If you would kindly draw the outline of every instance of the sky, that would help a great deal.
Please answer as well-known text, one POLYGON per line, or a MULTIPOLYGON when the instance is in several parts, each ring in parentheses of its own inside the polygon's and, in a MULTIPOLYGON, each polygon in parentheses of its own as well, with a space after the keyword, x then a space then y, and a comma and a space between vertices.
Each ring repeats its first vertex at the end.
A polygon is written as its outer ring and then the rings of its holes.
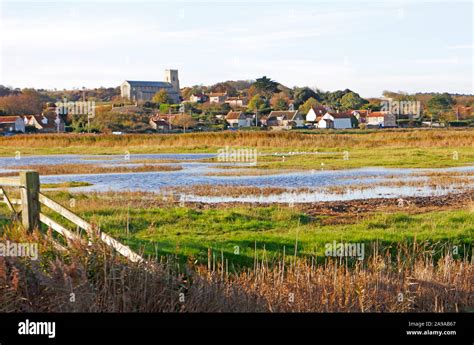
POLYGON ((179 69, 180 86, 209 85, 222 81, 255 79, 265 75, 289 87, 307 86, 327 91, 350 88, 364 97, 379 97, 383 91, 474 93, 473 76, 473 1, 315 1, 308 0, 182 1, 163 0, 159 1, 31 1, 0 0, 0 84, 19 88, 30 87, 52 89, 74 88, 115 87, 125 80, 163 80, 164 69, 179 69))

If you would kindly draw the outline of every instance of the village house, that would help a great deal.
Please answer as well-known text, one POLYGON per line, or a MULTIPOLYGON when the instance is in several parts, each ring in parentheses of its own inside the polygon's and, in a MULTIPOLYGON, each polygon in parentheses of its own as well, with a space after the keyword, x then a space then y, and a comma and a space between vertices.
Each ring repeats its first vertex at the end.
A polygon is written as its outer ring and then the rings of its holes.
POLYGON ((16 132, 25 132, 25 122, 23 118, 19 116, 0 116, 0 132, 6 133, 7 132, 11 133, 16 132))
POLYGON ((218 103, 220 104, 225 102, 227 98, 227 93, 210 93, 209 96, 209 102, 212 103, 218 103))
POLYGON ((322 116, 319 116, 317 119, 317 127, 319 128, 323 128, 327 129, 334 128, 334 118, 330 113, 326 113, 322 116))
POLYGON ((191 94, 191 95, 189 98, 189 102, 196 103, 203 103, 207 101, 208 100, 208 96, 202 93, 193 93, 195 94, 191 94))
POLYGON ((322 116, 318 120, 318 128, 324 128, 345 129, 352 128, 352 112, 348 111, 344 112, 340 112, 336 113, 332 112, 327 112, 322 116))
POLYGON ((59 115, 55 114, 56 115, 29 115, 25 116, 24 121, 26 127, 31 127, 35 128, 38 132, 45 133, 65 132, 65 123, 63 119, 59 115))
POLYGON ((243 112, 239 111, 231 111, 226 115, 225 119, 229 125, 230 127, 235 128, 246 127, 250 127, 251 125, 252 117, 250 116, 245 115, 243 112))
POLYGON ((167 132, 171 130, 173 128, 172 127, 169 122, 159 117, 161 116, 158 115, 156 115, 151 117, 149 123, 152 129, 153 128, 155 131, 160 132, 167 132))
POLYGON ((296 111, 272 111, 267 117, 262 119, 262 123, 273 130, 290 129, 294 127, 300 128, 304 126, 305 121, 304 117, 300 112, 296 111))
POLYGON ((236 108, 241 107, 239 108, 246 107, 248 104, 248 99, 244 97, 227 97, 227 100, 226 98, 225 103, 230 104, 228 105, 232 108, 236 108))
POLYGON ((309 123, 313 123, 317 122, 317 118, 323 116, 327 113, 329 109, 327 107, 320 105, 316 106, 314 106, 310 108, 310 109, 306 115, 306 122, 309 123))
POLYGON ((373 128, 375 128, 396 127, 396 116, 387 112, 371 112, 367 117, 367 126, 373 128))
POLYGON ((370 110, 353 110, 352 113, 353 116, 357 119, 359 123, 366 123, 367 121, 367 117, 370 112, 370 110))
POLYGON ((470 118, 473 116, 472 107, 468 106, 456 106, 455 109, 456 118, 459 120, 470 118))

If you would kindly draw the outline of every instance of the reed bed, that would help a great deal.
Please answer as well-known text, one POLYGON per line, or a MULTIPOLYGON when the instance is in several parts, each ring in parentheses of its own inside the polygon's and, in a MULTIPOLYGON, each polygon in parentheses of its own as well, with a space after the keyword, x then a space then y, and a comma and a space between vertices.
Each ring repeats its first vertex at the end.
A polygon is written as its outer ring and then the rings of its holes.
POLYGON ((474 262, 472 257, 454 258, 448 251, 438 260, 434 259, 431 251, 419 246, 399 245, 395 256, 387 252, 375 252, 363 262, 350 263, 347 259, 305 260, 295 257, 289 262, 283 258, 271 263, 265 255, 256 256, 253 267, 232 274, 229 270, 231 263, 218 253, 209 252, 209 265, 194 265, 191 259, 183 268, 172 256, 154 262, 153 269, 127 262, 113 253, 106 247, 98 243, 86 247, 77 243, 70 243, 68 253, 58 253, 52 245, 53 234, 36 232, 27 235, 17 226, 3 228, 1 241, 32 242, 39 244, 41 254, 38 261, 15 257, 0 257, 0 312, 461 312, 472 311, 474 307, 474 262))
POLYGON ((15 150, 19 148, 50 148, 59 147, 63 150, 72 147, 84 147, 90 150, 94 148, 107 148, 111 150, 119 148, 145 147, 154 148, 221 148, 225 146, 239 146, 252 147, 264 149, 287 148, 313 151, 319 148, 387 148, 400 147, 420 148, 443 147, 474 147, 474 130, 466 129, 444 129, 430 130, 410 129, 406 130, 345 131, 315 131, 304 133, 290 132, 216 132, 177 134, 132 134, 119 136, 103 134, 55 134, 27 135, 4 138, 0 138, 0 147, 6 148, 10 147, 15 150))
POLYGON ((336 194, 342 195, 357 191, 373 189, 375 187, 409 187, 456 190, 462 191, 466 191, 474 188, 474 177, 470 173, 468 176, 460 175, 451 176, 447 175, 435 175, 431 176, 419 175, 415 179, 403 180, 398 176, 395 178, 373 183, 366 183, 319 187, 312 188, 308 187, 300 188, 265 187, 225 184, 212 185, 208 184, 180 187, 168 187, 163 189, 162 195, 171 195, 174 200, 179 200, 179 195, 212 196, 226 196, 230 197, 251 196, 262 196, 279 195, 289 193, 294 195, 315 193, 336 194))
POLYGON ((12 171, 0 173, 0 176, 17 176, 20 169, 21 170, 35 170, 41 175, 57 175, 80 174, 91 174, 114 173, 157 172, 182 170, 182 167, 178 165, 154 165, 150 164, 136 165, 130 165, 124 164, 113 166, 86 164, 62 164, 60 165, 32 165, 16 166, 12 169, 18 170, 18 171, 12 171))

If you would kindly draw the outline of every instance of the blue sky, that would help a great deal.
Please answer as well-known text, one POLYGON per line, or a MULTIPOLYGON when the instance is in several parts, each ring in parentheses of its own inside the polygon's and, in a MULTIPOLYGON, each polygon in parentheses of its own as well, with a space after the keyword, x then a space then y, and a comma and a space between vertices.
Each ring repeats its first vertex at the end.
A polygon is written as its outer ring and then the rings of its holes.
POLYGON ((265 75, 288 86, 309 86, 331 91, 348 88, 355 90, 365 97, 380 96, 383 90, 414 92, 434 92, 473 93, 473 1, 389 1, 385 2, 327 1, 125 1, 3 1, 1 5, 0 20, 0 84, 19 87, 58 88, 117 86, 124 80, 163 80, 163 69, 178 68, 181 86, 200 84, 207 85, 226 80, 253 79, 265 75))

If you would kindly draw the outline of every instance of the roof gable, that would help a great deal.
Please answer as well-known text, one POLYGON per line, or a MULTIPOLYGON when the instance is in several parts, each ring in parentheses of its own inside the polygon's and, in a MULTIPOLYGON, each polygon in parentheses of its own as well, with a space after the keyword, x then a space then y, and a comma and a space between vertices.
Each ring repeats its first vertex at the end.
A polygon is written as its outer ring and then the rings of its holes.
POLYGON ((135 81, 125 80, 130 86, 135 87, 152 87, 169 88, 173 88, 172 84, 167 82, 159 81, 135 81))

